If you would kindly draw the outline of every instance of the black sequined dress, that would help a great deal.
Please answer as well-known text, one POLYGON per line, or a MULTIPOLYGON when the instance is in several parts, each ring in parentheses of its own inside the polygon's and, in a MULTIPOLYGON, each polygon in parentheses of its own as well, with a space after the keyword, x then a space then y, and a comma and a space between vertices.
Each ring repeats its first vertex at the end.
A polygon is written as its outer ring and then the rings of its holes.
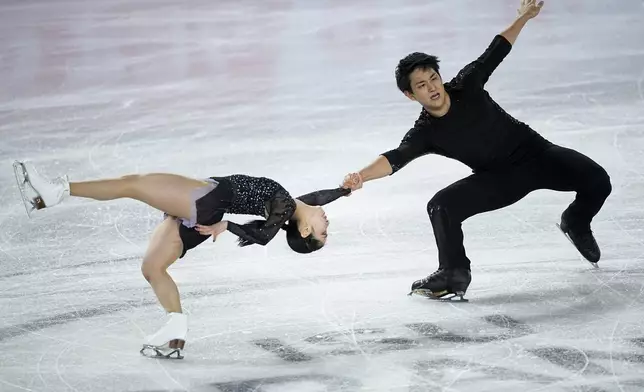
MULTIPOLYGON (((204 196, 196 200, 196 222, 203 225, 211 225, 221 221, 226 213, 230 214, 253 215, 262 217, 267 220, 260 226, 248 224, 239 224, 229 221, 227 230, 248 242, 262 245, 266 245, 273 239, 280 229, 292 216, 296 208, 296 202, 287 191, 277 181, 264 177, 257 177, 239 174, 220 177, 209 177, 218 183, 213 190, 204 196)), ((343 188, 336 188, 316 191, 296 198, 309 205, 325 205, 351 192, 343 188)), ((181 257, 190 249, 196 247, 210 236, 203 236, 193 228, 180 225, 180 234, 184 247, 181 257)))

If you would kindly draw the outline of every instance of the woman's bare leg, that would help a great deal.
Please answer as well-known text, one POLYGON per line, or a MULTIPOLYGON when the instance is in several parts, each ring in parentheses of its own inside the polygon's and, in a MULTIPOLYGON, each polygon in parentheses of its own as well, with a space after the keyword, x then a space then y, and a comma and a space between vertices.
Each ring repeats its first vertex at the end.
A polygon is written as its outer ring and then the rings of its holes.
POLYGON ((141 269, 145 278, 150 284, 154 292, 160 303, 167 312, 182 313, 179 291, 174 281, 167 272, 167 268, 175 262, 181 254, 183 249, 183 245, 179 235, 178 221, 174 218, 168 217, 160 224, 155 229, 152 235, 146 252, 144 256, 141 269))
POLYGON ((129 175, 119 178, 80 182, 70 182, 70 192, 71 196, 90 198, 97 200, 111 200, 121 198, 129 198, 138 200, 170 215, 187 219, 191 217, 191 212, 193 207, 192 192, 199 188, 209 186, 207 182, 173 174, 159 173, 139 175, 129 175))

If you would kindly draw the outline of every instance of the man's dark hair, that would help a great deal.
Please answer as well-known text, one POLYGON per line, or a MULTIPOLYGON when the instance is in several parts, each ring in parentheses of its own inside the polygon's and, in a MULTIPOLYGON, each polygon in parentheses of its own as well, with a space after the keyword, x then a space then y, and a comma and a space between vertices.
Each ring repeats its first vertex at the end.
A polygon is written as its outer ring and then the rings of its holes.
POLYGON ((418 52, 414 52, 400 60, 395 70, 395 75, 398 88, 404 93, 407 91, 411 92, 410 74, 416 69, 420 69, 425 70, 432 69, 440 75, 439 70, 439 59, 435 56, 418 52))

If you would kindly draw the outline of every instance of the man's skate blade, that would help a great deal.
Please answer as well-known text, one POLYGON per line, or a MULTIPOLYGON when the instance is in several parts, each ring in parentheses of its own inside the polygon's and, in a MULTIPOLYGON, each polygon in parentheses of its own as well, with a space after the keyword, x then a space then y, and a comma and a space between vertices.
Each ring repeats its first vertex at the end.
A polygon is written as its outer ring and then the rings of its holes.
MULTIPOLYGON (((578 252, 579 252, 571 239, 568 234, 564 232, 559 223, 554 224, 557 226, 557 227, 568 240, 578 252)), ((596 262, 592 262, 584 258, 584 260, 588 262, 592 267, 598 269, 599 267, 598 263, 596 262)))
POLYGON ((446 302, 469 302, 469 299, 464 298, 465 292, 447 293, 439 296, 435 294, 428 290, 418 289, 419 290, 414 290, 408 295, 414 294, 428 298, 432 300, 446 302))

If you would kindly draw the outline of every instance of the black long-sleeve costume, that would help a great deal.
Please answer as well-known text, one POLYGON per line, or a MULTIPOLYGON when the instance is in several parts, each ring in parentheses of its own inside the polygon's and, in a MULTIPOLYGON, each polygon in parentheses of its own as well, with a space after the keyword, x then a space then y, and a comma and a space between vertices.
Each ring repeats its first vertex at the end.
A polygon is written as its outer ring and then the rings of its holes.
MULTIPOLYGON (((196 201, 197 215, 197 223, 204 225, 211 225, 221 221, 226 213, 232 214, 253 215, 265 218, 261 224, 252 223, 240 224, 228 221, 227 230, 239 237, 244 244, 253 244, 266 245, 274 238, 282 227, 292 216, 296 208, 296 202, 290 195, 279 183, 269 178, 236 174, 223 177, 210 177, 218 183, 214 190, 196 201)), ((350 193, 350 189, 338 188, 315 191, 296 198, 309 205, 324 205, 350 193)), ((183 257, 186 251, 196 246, 209 237, 201 235, 193 228, 189 228, 182 225, 180 229, 180 235, 184 245, 183 257)))
POLYGON ((395 173, 414 159, 427 154, 436 154, 457 160, 467 165, 475 172, 490 170, 519 161, 525 157, 542 151, 551 144, 529 127, 504 111, 483 88, 493 72, 510 51, 511 45, 503 36, 497 35, 483 54, 477 59, 466 66, 449 82, 445 84, 445 89, 451 100, 450 111, 442 117, 433 117, 423 108, 413 128, 409 130, 397 148, 384 153, 395 173))
POLYGON ((555 145, 504 111, 483 88, 489 78, 513 47, 502 35, 497 35, 479 58, 467 65, 450 81, 444 84, 445 90, 449 95, 451 104, 448 112, 443 117, 435 117, 423 108, 413 127, 404 136, 398 147, 382 154, 391 165, 393 175, 413 160, 427 154, 437 154, 460 161, 470 167, 474 174, 458 181, 441 190, 429 201, 427 208, 438 247, 440 268, 470 268, 470 261, 464 251, 461 223, 473 215, 505 207, 518 201, 534 190, 543 189, 578 192, 576 198, 562 215, 562 219, 580 231, 589 230, 591 220, 596 215, 611 191, 609 176, 601 166, 579 152, 555 145))
MULTIPOLYGON (((295 212, 296 206, 295 201, 283 187, 275 181, 264 177, 255 177, 235 175, 228 177, 234 187, 236 196, 233 200, 232 206, 227 211, 232 214, 247 214, 263 216, 267 220, 259 227, 249 224, 241 225, 228 221, 228 231, 249 242, 262 245, 268 244, 295 212)), ((350 189, 336 188, 316 191, 296 198, 309 205, 325 205, 350 192, 350 189)))

